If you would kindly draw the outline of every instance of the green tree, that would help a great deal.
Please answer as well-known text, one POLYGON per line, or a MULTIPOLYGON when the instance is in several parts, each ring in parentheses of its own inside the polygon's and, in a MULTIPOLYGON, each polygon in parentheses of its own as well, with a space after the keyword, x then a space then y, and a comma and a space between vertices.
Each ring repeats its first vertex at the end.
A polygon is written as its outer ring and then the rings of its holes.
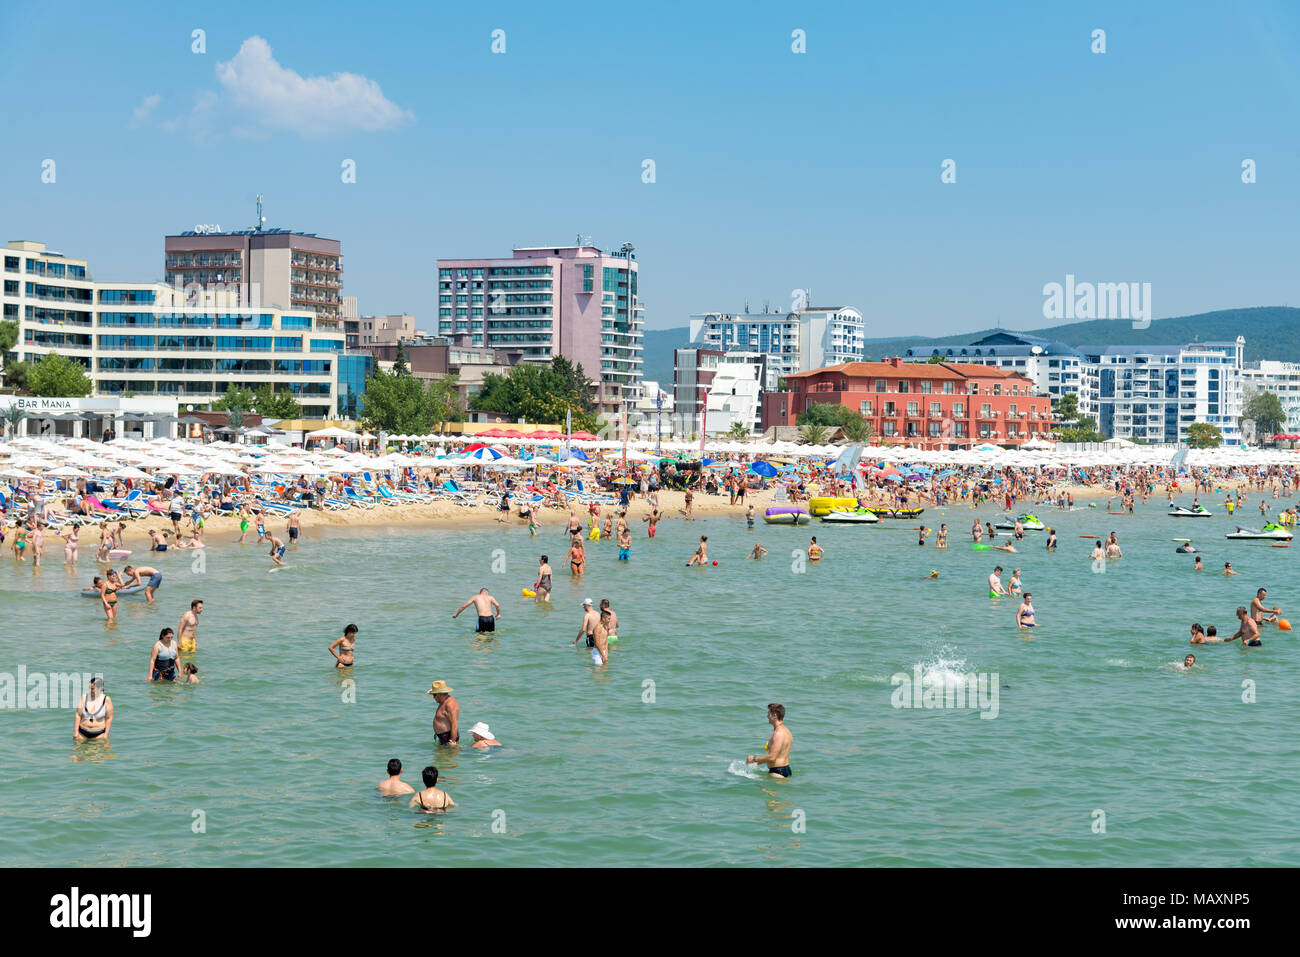
POLYGON ((827 426, 816 424, 806 424, 799 428, 799 435, 800 441, 808 444, 817 445, 825 444, 831 430, 827 426))
POLYGON ((1054 410, 1061 420, 1068 422, 1072 422, 1076 420, 1078 416, 1078 398, 1077 394, 1071 393, 1066 393, 1056 400, 1054 410))
POLYGON ((12 320, 0 321, 0 369, 5 368, 7 355, 15 348, 19 334, 19 326, 17 322, 12 320))
POLYGON ((1219 428, 1209 423, 1195 422, 1187 427, 1187 442, 1190 447, 1200 449, 1216 448, 1220 446, 1222 441, 1222 434, 1219 428))
POLYGON ((253 395, 253 403, 247 408, 254 409, 261 416, 274 419, 296 419, 301 417, 302 413, 301 405, 288 390, 276 391, 269 382, 258 386, 253 395))
POLYGON ((74 360, 53 352, 43 356, 31 366, 27 373, 27 383, 29 390, 39 397, 80 397, 89 395, 93 390, 93 384, 86 374, 86 367, 74 360))
POLYGON ((726 435, 728 438, 739 441, 749 438, 751 433, 749 427, 743 422, 737 421, 732 423, 726 435))
POLYGON ((13 361, 5 364, 3 374, 3 382, 12 388, 22 390, 27 389, 28 377, 31 367, 31 363, 24 361, 13 361))
POLYGON ((1076 420, 1072 426, 1060 426, 1054 431, 1061 441, 1070 442, 1102 442, 1106 438, 1097 429, 1095 420, 1088 417, 1084 417, 1076 420))
POLYGON ((364 396, 364 420, 370 427, 397 434, 427 434, 461 414, 462 410, 455 377, 451 376, 432 382, 427 382, 410 375, 401 375, 379 369, 367 381, 364 396))
POLYGON ((1286 424, 1287 416, 1279 398, 1275 393, 1268 391, 1258 391, 1251 395, 1244 407, 1242 418, 1254 420, 1258 438, 1269 437, 1282 431, 1286 424))
POLYGON ((254 391, 235 387, 233 383, 228 383, 226 393, 220 398, 213 402, 211 408, 215 411, 224 411, 228 412, 234 410, 246 411, 255 407, 256 399, 254 391))
POLYGON ((930 364, 938 364, 944 361, 943 357, 940 354, 936 348, 927 361, 930 364))
POLYGON ((505 375, 485 374, 481 388, 470 404, 477 410, 498 413, 509 419, 540 423, 564 424, 566 412, 571 412, 573 429, 595 433, 599 427, 595 410, 593 392, 581 371, 581 366, 574 366, 562 357, 555 357, 550 367, 527 362, 516 365, 505 375), (579 388, 580 379, 586 388, 579 388))
POLYGON ((840 425, 844 438, 853 443, 864 443, 870 440, 873 433, 872 424, 860 414, 855 417, 848 418, 840 425))
POLYGON ((410 378, 411 374, 405 348, 400 338, 397 344, 394 362, 392 372, 396 375, 410 378))

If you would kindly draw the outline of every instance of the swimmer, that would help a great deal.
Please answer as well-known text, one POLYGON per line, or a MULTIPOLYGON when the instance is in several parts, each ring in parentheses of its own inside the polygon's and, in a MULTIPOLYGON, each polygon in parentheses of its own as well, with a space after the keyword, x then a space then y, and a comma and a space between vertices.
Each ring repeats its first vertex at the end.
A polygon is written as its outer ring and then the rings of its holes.
POLYGON ((1217 643, 1222 643, 1226 640, 1217 636, 1217 630, 1215 626, 1211 625, 1207 633, 1199 623, 1193 623, 1190 628, 1190 643, 1194 645, 1217 643))
POLYGON ((1224 640, 1228 642, 1241 638, 1244 646, 1257 646, 1261 644, 1259 633, 1259 627, 1255 620, 1249 615, 1248 610, 1245 606, 1239 606, 1235 612, 1240 622, 1240 626, 1237 632, 1230 637, 1224 640))
POLYGON ((811 561, 818 561, 822 558, 824 553, 822 547, 818 545, 816 537, 812 537, 807 550, 808 559, 811 561))
POLYGON ((458 701, 452 696, 453 690, 443 680, 435 680, 427 694, 433 695, 438 705, 433 721, 433 729, 440 745, 459 746, 459 732, 458 723, 460 708, 458 701))
POLYGON ((1046 544, 1046 549, 1053 551, 1057 548, 1057 536, 1054 528, 1048 528, 1048 538, 1046 544))
POLYGON ((178 637, 179 647, 182 652, 190 653, 197 650, 197 623, 198 617, 203 611, 204 604, 202 600, 192 600, 189 611, 182 616, 178 629, 178 637))
POLYGON ((708 561, 707 556, 707 536, 701 536, 699 545, 696 551, 691 558, 686 564, 687 567, 697 564, 702 567, 706 565, 708 561))
POLYGON ((1100 562, 1105 560, 1105 551, 1100 540, 1096 540, 1095 547, 1091 553, 1090 557, 1093 562, 1100 562))
POLYGON ((1267 595, 1266 588, 1259 588, 1256 595, 1252 600, 1250 606, 1251 615, 1257 623, 1275 623, 1278 619, 1281 609, 1278 605, 1267 610, 1263 605, 1263 600, 1267 595))
POLYGON ((792 735, 783 723, 786 712, 784 706, 778 703, 768 704, 767 719, 773 730, 768 746, 768 753, 764 755, 749 755, 746 760, 746 764, 766 764, 771 777, 789 778, 792 774, 789 762, 789 756, 792 746, 792 735))
POLYGON ((1225 566, 1222 574, 1225 576, 1230 576, 1239 574, 1240 573, 1233 569, 1230 562, 1225 562, 1225 566))
POLYGON ((754 527, 755 509, 755 505, 751 502, 747 507, 746 516, 747 527, 752 529, 754 527))
POLYGON ((989 547, 990 549, 1001 550, 1008 552, 1019 552, 1012 544, 1009 538, 1006 543, 999 545, 991 540, 989 547))
POLYGON ((1016 596, 1020 594, 1022 590, 1022 585, 1020 577, 1020 569, 1018 568, 1013 570, 1011 578, 1009 582, 1009 595, 1016 596))
POLYGON ((387 777, 377 785, 377 789, 382 796, 393 796, 414 793, 414 789, 409 785, 401 780, 402 764, 398 758, 392 758, 387 763, 387 777))
POLYGON ((575 536, 572 541, 570 550, 566 557, 571 567, 571 573, 572 577, 577 578, 583 576, 586 557, 585 556, 585 547, 580 536, 575 536))
POLYGON ((1201 556, 1198 554, 1195 559, 1193 571, 1199 571, 1204 569, 1204 567, 1201 556))
POLYGON ((1036 626, 1034 609, 1032 603, 1032 594, 1026 591, 1022 602, 1017 610, 1016 621, 1018 628, 1032 628, 1036 626))
POLYGON ((151 542, 150 551, 157 552, 164 552, 168 550, 167 532, 150 529, 149 534, 151 542))
POLYGON ((592 599, 586 598, 583 602, 583 619, 579 631, 572 644, 576 646, 579 639, 585 639, 586 648, 595 648, 595 641, 594 634, 596 627, 599 623, 599 615, 594 609, 592 599))
POLYGON ((1181 543, 1176 550, 1177 553, 1190 554, 1196 554, 1200 550, 1189 542, 1181 543))
POLYGON ((935 580, 939 578, 939 574, 938 570, 932 570, 925 580, 935 580))
POLYGON ((336 658, 336 668, 351 667, 354 663, 354 656, 356 636, 359 628, 354 624, 349 624, 345 628, 342 636, 336 639, 327 647, 330 654, 336 658), (340 649, 337 653, 336 648, 340 649))
POLYGON ((536 592, 535 601, 540 602, 549 602, 552 589, 552 570, 549 564, 549 559, 547 555, 540 555, 538 577, 531 590, 536 592))
POLYGON ((620 519, 619 525, 617 531, 618 561, 630 561, 630 549, 632 544, 630 531, 625 523, 620 519))
POLYGON ((149 674, 148 681, 164 681, 173 682, 178 680, 177 667, 177 657, 179 649, 175 641, 173 629, 165 627, 161 631, 158 640, 152 648, 149 666, 149 674))
POLYGON ((918 527, 918 546, 925 546, 926 540, 932 532, 932 530, 924 525, 918 527))
POLYGON ((129 565, 124 568, 124 573, 129 579, 124 583, 128 586, 137 586, 143 583, 145 587, 145 594, 147 603, 154 604, 154 593, 162 582, 162 574, 158 569, 147 566, 135 568, 129 565))
POLYGON ((1183 671, 1189 670, 1196 664, 1196 656, 1190 653, 1185 656, 1182 667, 1183 671))
POLYGON ((1122 552, 1116 540, 1115 542, 1112 532, 1112 538, 1105 547, 1105 556, 1107 560, 1115 560, 1122 557, 1122 552))
POLYGON ((995 567, 994 571, 988 576, 988 585, 990 597, 1001 596, 1006 596, 1007 594, 1000 577, 1004 569, 1000 565, 995 567))
POLYGON ((188 662, 183 665, 183 674, 182 683, 189 684, 194 684, 199 683, 198 670, 197 665, 188 662))
POLYGON ((475 606, 478 616, 478 622, 476 628, 476 633, 487 633, 495 631, 495 621, 501 616, 501 607, 497 601, 489 592, 487 588, 483 586, 478 594, 472 597, 460 606, 452 616, 455 620, 471 603, 475 606))
POLYGON ((104 693, 102 676, 91 677, 88 689, 79 702, 74 714, 74 743, 82 740, 101 737, 107 738, 114 716, 112 699, 104 693))
POLYGON ((501 743, 495 737, 492 733, 488 724, 484 722, 477 722, 470 730, 473 740, 472 748, 477 749, 484 749, 494 747, 500 747, 501 743))
POLYGON ((408 805, 413 808, 418 808, 424 813, 436 813, 455 806, 455 803, 446 792, 439 790, 436 786, 439 775, 437 767, 429 766, 422 770, 422 779, 425 786, 424 790, 415 792, 408 805))
POLYGON ((748 557, 754 560, 761 560, 769 551, 760 544, 762 543, 755 543, 754 549, 751 552, 748 557))

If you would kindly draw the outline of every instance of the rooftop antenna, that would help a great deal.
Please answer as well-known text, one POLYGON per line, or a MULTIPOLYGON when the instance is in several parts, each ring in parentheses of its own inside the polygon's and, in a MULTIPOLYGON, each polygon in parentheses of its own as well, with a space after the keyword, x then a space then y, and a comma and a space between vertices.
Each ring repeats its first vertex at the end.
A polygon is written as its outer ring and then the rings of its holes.
POLYGON ((266 220, 263 214, 263 194, 258 193, 256 197, 256 221, 254 229, 257 232, 261 232, 264 224, 266 220))
POLYGON ((744 313, 747 314, 749 313, 749 301, 747 297, 744 300, 744 313))

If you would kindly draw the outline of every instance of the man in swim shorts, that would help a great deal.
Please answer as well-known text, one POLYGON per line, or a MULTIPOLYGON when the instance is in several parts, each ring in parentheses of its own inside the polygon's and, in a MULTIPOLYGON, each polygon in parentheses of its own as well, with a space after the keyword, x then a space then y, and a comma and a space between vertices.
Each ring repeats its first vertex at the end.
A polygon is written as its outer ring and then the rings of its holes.
POLYGON ((280 566, 284 565, 282 558, 286 550, 286 546, 284 542, 272 533, 267 534, 271 544, 269 554, 275 565, 280 566))
POLYGON ((990 575, 988 579, 989 597, 1005 596, 1007 593, 1001 581, 1000 576, 1003 571, 1002 566, 996 566, 994 570, 990 575))
POLYGON ((295 510, 288 517, 286 526, 290 544, 296 544, 299 538, 301 526, 301 517, 299 512, 295 510))
POLYGON ((182 616, 178 629, 178 641, 179 647, 182 652, 190 653, 195 651, 197 647, 197 620, 203 609, 203 600, 192 600, 189 611, 182 616))
POLYGON ((495 628, 495 620, 500 617, 501 607, 495 598, 491 595, 485 586, 474 596, 459 607, 452 617, 454 619, 471 604, 475 605, 478 615, 478 622, 476 630, 479 633, 493 632, 495 628))
POLYGON ((168 549, 167 532, 150 529, 149 533, 151 540, 151 551, 160 552, 164 552, 168 549))
POLYGON ((1263 600, 1267 595, 1266 588, 1258 588, 1256 597, 1252 599, 1250 606, 1251 614, 1257 624, 1265 622, 1276 623, 1281 610, 1280 606, 1275 606, 1267 610, 1263 605, 1263 600))
POLYGON ((1248 609, 1244 606, 1239 606, 1235 612, 1240 622, 1239 630, 1230 637, 1224 640, 1229 642, 1241 638, 1244 646, 1257 646, 1261 644, 1259 636, 1259 627, 1257 623, 1249 614, 1248 609))
POLYGON ((584 615, 580 629, 572 644, 576 646, 579 639, 586 638, 586 647, 595 648, 595 640, 594 635, 596 627, 599 623, 600 617, 594 609, 592 599, 586 598, 583 602, 583 609, 584 615))
POLYGON ((124 584, 128 587, 145 584, 145 594, 147 603, 154 603, 154 593, 162 581, 161 572, 155 568, 143 566, 136 569, 129 565, 124 568, 124 574, 128 577, 124 584), (146 575, 148 580, 141 581, 146 575))
POLYGON ((631 537, 630 532, 624 520, 620 518, 617 533, 617 542, 619 550, 618 555, 618 560, 623 561, 629 561, 630 557, 631 537))
POLYGON ((600 603, 600 610, 601 624, 605 627, 607 640, 615 643, 618 639, 618 616, 611 608, 609 599, 602 599, 600 603))
POLYGON ((440 745, 458 746, 459 740, 458 722, 460 709, 459 703, 452 695, 453 690, 443 680, 435 680, 427 694, 433 695, 438 705, 433 721, 433 729, 440 745))
POLYGON ((746 763, 767 765, 770 776, 788 778, 792 773, 789 762, 789 756, 793 741, 791 732, 784 726, 785 707, 778 703, 768 704, 767 719, 773 730, 764 755, 748 755, 746 763))

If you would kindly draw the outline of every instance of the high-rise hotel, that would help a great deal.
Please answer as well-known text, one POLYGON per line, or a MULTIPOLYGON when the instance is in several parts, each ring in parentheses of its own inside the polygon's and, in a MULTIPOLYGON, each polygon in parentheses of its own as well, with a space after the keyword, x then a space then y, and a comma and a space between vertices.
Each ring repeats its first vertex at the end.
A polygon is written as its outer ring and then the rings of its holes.
MULTIPOLYGON (((3 319, 18 321, 19 334, 14 351, 18 359, 31 361, 55 351, 84 365, 98 395, 166 396, 201 408, 221 397, 229 385, 252 390, 264 385, 294 394, 307 418, 334 418, 340 410, 339 377, 350 357, 344 355, 344 331, 338 319, 321 319, 312 309, 233 305, 225 299, 230 285, 245 281, 245 268, 256 259, 240 248, 239 278, 209 276, 202 289, 184 289, 158 282, 109 282, 92 280, 85 261, 47 250, 42 242, 15 241, 3 251, 3 319)), ((190 282, 204 283, 197 274, 190 282)))
POLYGON ((580 365, 596 386, 597 408, 609 420, 632 410, 641 393, 643 308, 638 296, 638 266, 631 244, 607 253, 590 244, 515 248, 510 259, 438 259, 438 334, 478 346, 522 352, 524 361, 547 362, 558 354, 580 365))

